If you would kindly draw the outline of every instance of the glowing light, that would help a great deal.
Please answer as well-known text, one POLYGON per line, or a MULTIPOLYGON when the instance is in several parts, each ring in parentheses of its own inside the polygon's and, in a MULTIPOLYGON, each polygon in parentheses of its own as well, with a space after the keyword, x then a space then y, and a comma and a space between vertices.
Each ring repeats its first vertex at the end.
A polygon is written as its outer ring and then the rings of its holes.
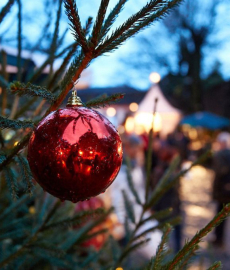
POLYGON ((160 74, 156 72, 152 72, 149 77, 150 81, 153 83, 159 83, 161 79, 161 78, 160 74))
POLYGON ((36 212, 36 210, 34 206, 30 206, 29 209, 29 213, 31 214, 35 214, 36 212))
POLYGON ((137 113, 135 116, 135 123, 139 130, 140 133, 141 129, 141 128, 147 132, 149 132, 152 126, 155 132, 159 132, 161 130, 162 126, 162 121, 161 117, 159 113, 156 113, 154 117, 153 114, 149 113, 140 112, 142 113, 137 113))
POLYGON ((125 131, 125 127, 121 125, 119 126, 118 127, 118 132, 119 134, 123 134, 125 131))
POLYGON ((121 146, 119 146, 118 149, 118 153, 120 154, 122 150, 121 146))
POLYGON ((83 153, 83 151, 79 150, 79 155, 82 155, 83 153))
POLYGON ((135 112, 137 111, 139 106, 138 105, 138 104, 134 102, 130 104, 129 107, 130 111, 135 112))
POLYGON ((91 154, 93 154, 93 151, 88 152, 91 154))
POLYGON ((17 146, 19 142, 20 141, 16 141, 14 144, 14 146, 17 146))
POLYGON ((123 268, 122 267, 118 267, 118 268, 115 269, 117 270, 123 270, 123 268))
POLYGON ((61 151, 59 151, 60 155, 63 155, 63 152, 61 151))
POLYGON ((106 114, 110 117, 112 117, 116 115, 116 109, 112 107, 110 107, 106 110, 106 114))
POLYGON ((125 124, 125 128, 128 133, 132 133, 134 131, 135 125, 135 121, 133 117, 128 117, 126 120, 125 124))

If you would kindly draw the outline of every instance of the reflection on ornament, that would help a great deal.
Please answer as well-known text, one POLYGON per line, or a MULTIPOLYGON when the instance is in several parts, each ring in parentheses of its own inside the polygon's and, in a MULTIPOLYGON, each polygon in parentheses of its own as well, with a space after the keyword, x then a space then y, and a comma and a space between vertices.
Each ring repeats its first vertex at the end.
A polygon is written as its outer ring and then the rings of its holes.
POLYGON ((43 189, 62 200, 69 200, 73 202, 84 200, 97 195, 105 191, 108 186, 112 183, 120 169, 122 158, 122 144, 118 133, 114 127, 104 116, 93 110, 83 107, 74 106, 58 110, 49 114, 46 118, 41 121, 33 133, 30 140, 28 148, 28 160, 35 179, 43 188, 43 189))

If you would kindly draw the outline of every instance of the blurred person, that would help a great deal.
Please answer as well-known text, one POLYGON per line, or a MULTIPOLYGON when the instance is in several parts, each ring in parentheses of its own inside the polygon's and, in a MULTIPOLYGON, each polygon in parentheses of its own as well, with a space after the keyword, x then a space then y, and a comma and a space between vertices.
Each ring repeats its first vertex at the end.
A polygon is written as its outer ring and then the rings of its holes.
MULTIPOLYGON (((216 142, 217 140, 218 150, 214 155, 213 160, 213 168, 215 175, 213 186, 213 198, 217 203, 217 213, 221 211, 223 207, 223 204, 226 204, 230 202, 230 134, 227 132, 221 132, 217 137, 216 142)), ((214 235, 215 233, 215 239, 213 242, 213 244, 220 247, 224 246, 224 235, 226 227, 226 220, 224 220, 219 226, 215 228, 214 235)))

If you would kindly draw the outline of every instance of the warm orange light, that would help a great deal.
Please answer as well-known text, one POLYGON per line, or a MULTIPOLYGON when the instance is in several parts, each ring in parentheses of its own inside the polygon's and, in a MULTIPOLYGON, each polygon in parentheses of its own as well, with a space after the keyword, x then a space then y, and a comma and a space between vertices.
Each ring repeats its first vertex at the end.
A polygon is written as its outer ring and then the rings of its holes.
POLYGON ((79 155, 82 155, 83 153, 80 149, 79 151, 79 155))
POLYGON ((128 117, 126 120, 125 124, 125 128, 128 133, 132 133, 134 130, 135 126, 135 122, 133 117, 128 117))
POLYGON ((152 72, 149 77, 150 81, 153 83, 159 83, 161 79, 161 78, 160 74, 156 72, 152 72))
POLYGON ((130 111, 135 112, 137 111, 139 106, 138 105, 138 104, 134 102, 130 104, 129 107, 130 111))
POLYGON ((93 151, 88 152, 91 154, 93 154, 93 151))
POLYGON ((123 268, 122 267, 118 267, 118 268, 115 269, 117 270, 123 270, 123 268))
POLYGON ((116 115, 116 109, 112 107, 110 107, 106 110, 106 114, 110 117, 112 117, 116 115))
POLYGON ((19 142, 17 140, 14 144, 14 146, 17 146, 19 142))
POLYGON ((159 113, 155 113, 154 117, 153 114, 149 113, 142 112, 136 114, 134 120, 135 118, 135 126, 140 128, 139 129, 139 130, 143 129, 147 132, 149 132, 152 126, 155 132, 159 132, 161 130, 162 126, 162 121, 161 117, 159 113))

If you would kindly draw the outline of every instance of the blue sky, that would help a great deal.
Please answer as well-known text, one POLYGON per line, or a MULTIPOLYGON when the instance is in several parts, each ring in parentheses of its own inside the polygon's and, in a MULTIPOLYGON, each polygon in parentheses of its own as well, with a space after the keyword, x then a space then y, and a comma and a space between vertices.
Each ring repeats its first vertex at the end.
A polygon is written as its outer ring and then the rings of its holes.
MULTIPOLYGON (((125 58, 127 63, 129 52, 131 51, 135 52, 138 48, 137 38, 135 37, 129 40, 115 52, 106 56, 103 56, 95 60, 91 65, 89 70, 92 86, 110 86, 128 84, 140 89, 147 89, 150 85, 148 77, 149 77, 149 72, 145 72, 138 70, 131 70, 122 62, 125 58)), ((23 24, 23 35, 32 42, 37 38, 41 30, 41 26, 46 18, 44 14, 45 9, 44 0, 36 1, 36 6, 34 1, 22 0, 23 9, 23 13, 25 17, 23 24)), ((227 30, 217 33, 217 38, 221 37, 228 38, 228 42, 225 42, 223 46, 214 51, 209 49, 205 62, 208 71, 215 58, 221 63, 221 70, 223 75, 226 80, 230 78, 230 24, 230 20, 227 20, 225 25, 227 30)), ((17 21, 16 23, 17 10, 16 6, 14 6, 10 15, 5 19, 0 28, 0 34, 7 30, 7 37, 12 38, 16 37, 17 31, 17 21)), ((156 23, 142 32, 142 35, 148 35, 154 33, 159 40, 159 46, 162 46, 162 50, 168 55, 174 50, 173 45, 168 42, 164 42, 160 23, 156 23)), ((95 17, 99 2, 94 0, 85 1, 76 1, 79 5, 79 12, 83 23, 89 15, 95 17)), ((142 0, 130 0, 126 5, 115 25, 115 26, 123 22, 129 16, 140 9, 143 4, 147 2, 142 0)), ((163 75, 168 72, 158 63, 153 63, 152 71, 156 71, 163 75)), ((68 26, 68 22, 63 10, 63 14, 60 26, 60 32, 63 33, 68 26)), ((221 5, 218 11, 221 16, 223 15, 230 14, 230 10, 224 5, 221 5)), ((66 44, 70 43, 74 40, 70 32, 66 35, 66 44)), ((114 6, 117 0, 111 0, 110 3, 109 10, 114 6)), ((8 1, 2 0, 0 2, 0 9, 8 1)), ((215 35, 211 38, 215 39, 215 35)), ((14 46, 12 42, 10 46, 14 46)))

